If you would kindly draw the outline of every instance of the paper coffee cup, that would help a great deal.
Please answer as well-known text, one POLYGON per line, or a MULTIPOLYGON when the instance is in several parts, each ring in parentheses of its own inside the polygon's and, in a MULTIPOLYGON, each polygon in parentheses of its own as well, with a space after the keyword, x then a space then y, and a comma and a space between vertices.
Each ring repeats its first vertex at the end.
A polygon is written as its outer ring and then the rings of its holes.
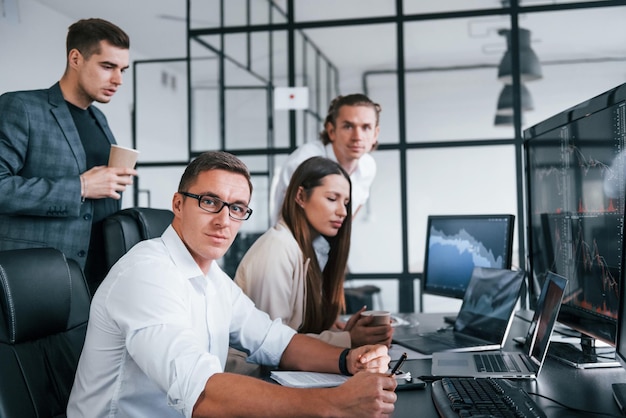
POLYGON ((121 146, 117 145, 111 145, 111 146, 108 164, 109 167, 130 168, 134 168, 139 155, 139 151, 121 146))
POLYGON ((371 325, 379 325, 390 324, 391 319, 390 316, 390 311, 372 310, 369 311, 365 311, 361 313, 361 316, 373 316, 374 318, 371 323, 371 325))

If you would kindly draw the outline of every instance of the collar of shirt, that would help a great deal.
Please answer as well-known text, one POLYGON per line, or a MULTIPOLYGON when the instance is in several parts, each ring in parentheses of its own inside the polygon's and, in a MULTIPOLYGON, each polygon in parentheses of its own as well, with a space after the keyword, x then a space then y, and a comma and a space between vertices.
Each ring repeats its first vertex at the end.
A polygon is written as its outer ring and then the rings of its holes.
POLYGON ((186 277, 193 283, 194 287, 198 287, 204 292, 206 292, 207 284, 207 280, 209 280, 217 274, 217 271, 221 271, 216 261, 213 261, 207 275, 204 274, 191 255, 184 243, 178 235, 174 228, 170 225, 165 231, 162 236, 163 242, 171 256, 174 263, 179 270, 182 277, 186 277))
POLYGON ((323 271, 328 260, 329 253, 330 249, 330 244, 324 236, 320 235, 314 239, 312 243, 315 252, 317 257, 320 268, 323 271))
MULTIPOLYGON (((365 154, 365 155, 361 157, 357 163, 357 167, 354 171, 350 176, 352 182, 362 177, 362 159, 369 154, 365 154)), ((335 162, 339 163, 334 151, 332 142, 324 146, 326 158, 330 159, 335 162)))

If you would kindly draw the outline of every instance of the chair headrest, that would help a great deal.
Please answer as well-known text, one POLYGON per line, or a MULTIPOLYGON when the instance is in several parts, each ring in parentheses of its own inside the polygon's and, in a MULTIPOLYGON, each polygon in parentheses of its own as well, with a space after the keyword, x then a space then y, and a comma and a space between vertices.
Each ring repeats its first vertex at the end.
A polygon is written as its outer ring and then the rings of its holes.
POLYGON ((135 207, 137 208, 129 208, 121 210, 116 214, 123 215, 127 215, 131 217, 136 221, 139 228, 140 228, 142 240, 149 239, 161 236, 163 232, 171 223, 173 218, 173 214, 170 210, 162 209, 135 207))
POLYGON ((50 248, 32 248, 15 250, 0 251, 0 308, 6 324, 0 324, 0 342, 13 344, 36 339, 61 332, 66 330, 71 306, 72 281, 68 265, 64 255, 61 251, 50 248))

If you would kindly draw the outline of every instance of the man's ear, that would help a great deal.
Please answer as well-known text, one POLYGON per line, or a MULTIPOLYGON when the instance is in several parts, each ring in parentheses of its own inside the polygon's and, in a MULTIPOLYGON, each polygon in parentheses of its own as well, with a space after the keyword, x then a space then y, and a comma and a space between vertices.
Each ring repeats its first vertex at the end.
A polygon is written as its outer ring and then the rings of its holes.
POLYGON ((75 48, 71 50, 70 51, 68 55, 68 65, 73 68, 76 68, 80 63, 83 58, 80 52, 75 48))
POLYGON ((370 149, 370 152, 376 149, 378 149, 377 148, 379 144, 378 139, 380 131, 380 126, 376 126, 374 140, 370 149))
POLYGON ((331 142, 334 142, 336 136, 335 127, 331 122, 330 121, 326 123, 325 128, 329 138, 331 142))
POLYGON ((183 197, 180 193, 174 193, 172 200, 172 209, 175 215, 180 213, 182 211, 183 197))

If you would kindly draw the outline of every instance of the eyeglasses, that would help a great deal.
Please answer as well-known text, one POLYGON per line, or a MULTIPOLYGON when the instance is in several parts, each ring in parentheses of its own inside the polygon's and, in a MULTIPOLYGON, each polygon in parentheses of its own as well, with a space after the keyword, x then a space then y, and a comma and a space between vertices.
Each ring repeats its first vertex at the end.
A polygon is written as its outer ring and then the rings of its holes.
POLYGON ((198 195, 186 192, 177 192, 185 196, 193 198, 198 200, 200 208, 210 213, 219 213, 224 207, 228 207, 229 215, 232 219, 242 221, 247 220, 254 211, 245 205, 234 203, 229 203, 215 197, 208 195, 198 195))

